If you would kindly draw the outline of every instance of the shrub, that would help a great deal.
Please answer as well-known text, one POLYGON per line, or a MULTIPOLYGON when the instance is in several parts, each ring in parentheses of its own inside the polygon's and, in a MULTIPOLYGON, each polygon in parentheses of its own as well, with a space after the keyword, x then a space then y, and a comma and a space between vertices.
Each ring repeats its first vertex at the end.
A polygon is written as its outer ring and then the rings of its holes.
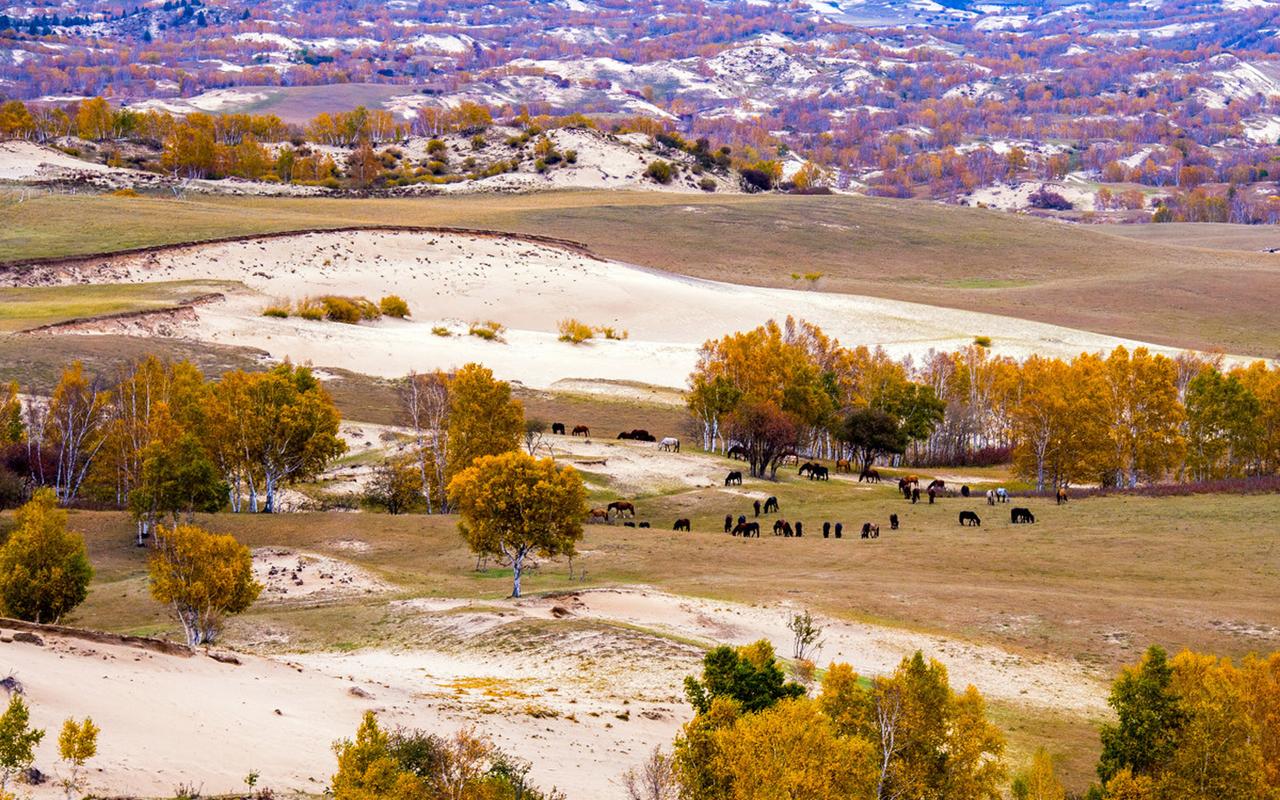
POLYGON ((506 328, 496 321, 489 320, 482 322, 474 322, 469 326, 468 334, 489 341, 503 341, 500 335, 506 328))
POLYGON ((81 534, 67 531, 67 512, 59 508, 54 491, 43 487, 16 514, 16 527, 0 549, 0 606, 6 615, 33 622, 55 622, 87 598, 87 589, 93 573, 81 534))
POLYGON ((382 315, 402 319, 411 315, 407 302, 397 295, 392 294, 382 298, 379 303, 379 308, 382 315))
POLYGON ((623 330, 619 331, 609 326, 601 326, 596 328, 596 332, 601 334, 608 340, 624 340, 628 338, 629 334, 628 330, 623 330))
POLYGON ((447 148, 445 142, 439 139, 431 139, 427 144, 427 153, 436 154, 445 152, 447 148))
POLYGON ((673 177, 673 169, 671 163, 661 160, 656 160, 649 164, 645 171, 645 176, 654 181, 661 184, 669 184, 673 177))
POLYGON ((592 328, 578 320, 570 318, 558 321, 557 325, 560 335, 558 340, 575 344, 579 344, 594 337, 594 332, 592 328))
POLYGON ((296 316, 305 320, 314 321, 318 321, 324 319, 325 313, 324 307, 320 302, 313 298, 305 298, 296 302, 294 312, 296 316))
POLYGON ((329 295, 318 298, 318 302, 323 310, 323 317, 328 320, 345 324, 357 324, 362 321, 379 319, 382 314, 377 305, 365 298, 355 298, 329 295))
POLYGON ((578 159, 578 154, 576 150, 567 150, 564 154, 564 159, 567 163, 572 164, 576 164, 578 159))
POLYGON ((1032 208, 1064 211, 1074 209, 1073 204, 1062 195, 1049 189, 1045 186, 1041 186, 1037 191, 1031 194, 1028 198, 1029 203, 1032 208))
POLYGON ((704 177, 699 182, 699 188, 706 192, 715 192, 717 188, 717 183, 712 177, 704 177))
POLYGON ((478 151, 483 149, 486 147, 487 143, 483 135, 477 134, 471 138, 470 143, 473 150, 478 151))
POLYGON ((975 336, 974 341, 975 345, 985 348, 990 348, 992 345, 992 340, 990 336, 980 335, 982 336, 975 336))
POLYGON ((282 319, 290 317, 290 311, 288 303, 275 303, 264 308, 262 312, 262 316, 282 319))
POLYGON ((431 330, 431 334, 442 337, 450 337, 453 335, 449 328, 442 326, 434 326, 431 330))
POLYGON ((773 187, 773 176, 764 170, 755 168, 747 168, 742 170, 740 174, 742 179, 744 189, 749 192, 770 191, 773 187))
POLYGON ((132 188, 125 187, 111 192, 110 195, 115 197, 132 198, 140 197, 140 194, 132 188))

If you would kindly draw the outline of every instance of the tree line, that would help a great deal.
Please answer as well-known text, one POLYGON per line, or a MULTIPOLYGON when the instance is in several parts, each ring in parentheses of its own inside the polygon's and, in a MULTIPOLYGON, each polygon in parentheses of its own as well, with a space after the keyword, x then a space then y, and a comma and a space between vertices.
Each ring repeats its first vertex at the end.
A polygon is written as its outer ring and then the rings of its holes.
POLYGON ((1222 358, 1185 352, 1174 357, 1119 346, 1107 354, 1082 354, 1070 360, 1033 356, 1022 361, 993 355, 980 343, 949 353, 931 352, 921 359, 892 360, 882 349, 845 348, 814 325, 791 319, 704 343, 689 381, 688 406, 705 449, 715 451, 740 446, 755 476, 773 477, 781 461, 791 455, 856 459, 864 470, 879 458, 920 465, 1012 462, 1019 476, 1034 483, 1038 491, 1075 484, 1127 487, 1164 480, 1201 481, 1271 475, 1280 471, 1280 369, 1261 361, 1227 367, 1222 358))

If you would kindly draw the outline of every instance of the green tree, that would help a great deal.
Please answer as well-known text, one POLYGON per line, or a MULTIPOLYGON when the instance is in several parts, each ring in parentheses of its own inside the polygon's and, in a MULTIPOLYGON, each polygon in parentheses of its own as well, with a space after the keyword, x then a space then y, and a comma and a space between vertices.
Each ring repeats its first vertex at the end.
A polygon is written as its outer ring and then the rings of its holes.
POLYGON ((7 709, 0 717, 0 796, 6 792, 9 781, 17 774, 28 768, 33 762, 35 748, 44 737, 44 731, 30 727, 29 711, 20 694, 14 693, 10 695, 7 709))
POLYGON ((724 645, 714 648, 704 656, 702 678, 685 677, 685 696, 698 714, 707 714, 715 698, 722 697, 734 700, 743 712, 756 712, 769 707, 783 699, 803 696, 806 690, 798 683, 787 681, 768 640, 761 640, 751 645, 737 648, 724 645))
POLYGON ((1208 368, 1203 370, 1189 382, 1186 392, 1187 440, 1187 466, 1193 477, 1200 480, 1242 476, 1254 457, 1261 432, 1261 402, 1237 376, 1226 377, 1216 369, 1208 368))
POLYGON ((838 439, 852 448, 863 471, 868 469, 879 456, 904 453, 908 442, 908 438, 899 421, 892 413, 876 408, 864 407, 850 410, 841 421, 836 433, 838 439))
POLYGON ((82 602, 86 597, 93 571, 88 558, 83 537, 77 533, 67 531, 67 512, 58 508, 56 495, 50 488, 38 489, 30 501, 17 511, 15 527, 0 550, 0 603, 7 615, 35 622, 55 622, 82 602))
POLYGON ((1096 770, 1104 786, 1124 768, 1135 776, 1151 776, 1168 762, 1175 750, 1177 733, 1185 721, 1173 686, 1173 671, 1166 653, 1161 647, 1152 645, 1136 668, 1126 668, 1113 685, 1108 702, 1117 714, 1117 722, 1103 726, 1101 733, 1102 752, 1096 770))
POLYGON ((579 474, 571 467, 559 468, 552 459, 536 460, 523 452, 511 451, 496 455, 482 456, 454 477, 447 488, 450 502, 460 515, 459 530, 474 553, 501 557, 513 570, 513 597, 521 597, 521 576, 527 558, 532 554, 547 557, 573 555, 576 542, 582 538, 582 521, 587 512, 585 491, 579 474))
POLYGON ((169 530, 161 529, 157 534, 155 547, 148 564, 151 594, 156 601, 171 606, 183 628, 190 646, 214 642, 220 632, 224 616, 243 612, 255 601, 262 588, 253 578, 251 552, 231 536, 213 534, 195 526, 181 525, 169 530))
POLYGON ((140 454, 141 466, 139 485, 129 494, 129 508, 136 518, 144 523, 139 529, 140 536, 138 544, 142 544, 142 532, 151 533, 160 514, 170 514, 174 526, 178 525, 180 517, 185 512, 187 523, 191 522, 196 512, 214 513, 225 503, 227 487, 198 437, 192 433, 185 433, 173 442, 158 440, 146 446, 140 454))

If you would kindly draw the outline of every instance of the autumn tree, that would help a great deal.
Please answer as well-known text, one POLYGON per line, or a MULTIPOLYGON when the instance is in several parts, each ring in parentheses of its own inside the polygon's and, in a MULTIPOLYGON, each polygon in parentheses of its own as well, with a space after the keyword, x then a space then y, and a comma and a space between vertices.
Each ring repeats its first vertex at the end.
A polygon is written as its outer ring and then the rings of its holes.
POLYGON ((256 599, 262 588, 253 578, 251 552, 231 536, 210 533, 196 526, 181 525, 171 529, 160 529, 156 537, 156 545, 148 563, 151 594, 156 601, 171 606, 184 630, 189 646, 213 643, 219 634, 224 616, 245 611, 256 599))
POLYGON ((869 407, 854 409, 846 413, 837 432, 837 438, 852 448, 863 471, 870 468, 877 458, 887 455, 902 454, 907 446, 907 437, 898 419, 887 411, 869 407))
POLYGON ((68 775, 63 778, 62 783, 69 800, 84 789, 84 777, 82 772, 87 761, 97 755, 97 743, 100 730, 93 722, 91 718, 87 717, 80 721, 70 718, 65 720, 59 735, 58 744, 59 758, 67 764, 68 775))
POLYGON ((1182 434, 1183 409, 1178 399, 1176 386, 1177 370, 1172 360, 1162 355, 1154 355, 1142 347, 1130 354, 1124 347, 1116 347, 1104 362, 1102 372, 1103 408, 1110 447, 1106 467, 1117 487, 1134 486, 1143 477, 1160 478, 1181 463, 1185 450, 1185 441, 1182 434))
POLYGON ((439 371, 431 373, 410 373, 399 386, 403 422, 411 429, 414 439, 414 459, 419 471, 421 493, 425 501, 427 513, 447 511, 448 427, 450 407, 450 377, 445 373, 439 371))
POLYGON ((1236 375, 1225 376, 1216 369, 1209 368, 1202 371, 1188 383, 1186 393, 1187 445, 1187 468, 1195 479, 1202 480, 1243 476, 1254 463, 1254 456, 1261 433, 1262 403, 1236 375))
POLYGON ((75 499, 106 439, 111 401, 110 393, 103 388, 99 380, 85 377, 82 363, 77 361, 64 370, 49 400, 43 404, 33 404, 28 410, 28 441, 32 456, 31 461, 39 482, 53 487, 59 501, 65 503, 75 499))
POLYGON ((128 500, 130 510, 140 523, 138 544, 142 546, 144 537, 152 534, 160 516, 166 514, 170 516, 172 525, 177 526, 182 515, 190 524, 197 512, 213 513, 222 508, 226 500, 227 488, 219 472, 194 433, 185 433, 173 440, 156 440, 145 447, 139 456, 142 466, 137 486, 130 492, 128 500))
POLYGON ((483 455, 451 479, 448 489, 450 502, 460 515, 459 530, 474 553, 501 557, 513 570, 513 597, 520 597, 522 572, 529 555, 548 557, 573 554, 576 542, 582 538, 582 521, 586 514, 585 490, 578 472, 571 467, 559 468, 552 459, 536 460, 523 452, 510 451, 497 455, 483 455))
POLYGON ((23 420, 23 409, 19 394, 19 386, 16 382, 12 382, 6 386, 0 386, 0 447, 19 444, 25 439, 25 426, 23 420))
POLYGON ((389 458, 374 468, 374 472, 365 493, 366 500, 385 509, 389 514, 396 515, 410 510, 422 502, 421 484, 417 466, 412 460, 389 458))
POLYGON ((31 727, 29 711, 20 693, 12 692, 9 696, 8 704, 4 713, 0 715, 0 795, 5 795, 9 782, 17 775, 30 767, 34 760, 36 747, 42 741, 45 731, 31 727))
POLYGON ((629 800, 679 800, 680 792, 679 780, 671 755, 663 751, 660 746, 655 746, 642 763, 627 770, 622 776, 622 784, 629 800))
POLYGON ((446 478, 450 479, 469 467, 480 457, 506 453, 519 447, 524 422, 523 405, 512 397, 510 384, 495 379, 491 370, 476 364, 467 364, 451 376, 448 385, 449 406, 447 428, 446 478))
POLYGON ((1065 800, 1066 792, 1054 769, 1053 759, 1045 748, 1039 747, 1035 752, 1027 769, 1015 776, 1011 789, 1014 800, 1065 800))
POLYGON ((53 623, 80 604, 87 596, 89 583, 93 574, 82 535, 67 530, 67 513, 59 507, 53 490, 45 488, 36 491, 32 499, 16 512, 16 525, 0 548, 0 606, 6 615, 35 622, 53 623))

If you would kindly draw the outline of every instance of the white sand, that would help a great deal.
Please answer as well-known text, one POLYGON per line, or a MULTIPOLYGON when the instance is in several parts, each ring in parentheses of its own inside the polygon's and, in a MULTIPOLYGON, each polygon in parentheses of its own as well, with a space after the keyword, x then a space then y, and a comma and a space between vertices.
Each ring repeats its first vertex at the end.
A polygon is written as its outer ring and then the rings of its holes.
MULTIPOLYGON (((929 349, 950 350, 970 344, 976 334, 992 337, 994 354, 1024 357, 1032 353, 1063 356, 1143 343, 1016 318, 852 295, 753 287, 703 280, 586 257, 573 252, 512 239, 408 233, 348 232, 249 241, 189 248, 103 262, 69 271, 49 268, 31 279, 48 282, 214 279, 243 281, 252 291, 197 308, 198 322, 184 326, 182 335, 206 341, 266 349, 272 356, 388 377, 479 361, 503 378, 542 388, 567 379, 632 381, 666 387, 682 387, 704 341, 789 315, 814 322, 847 345, 882 345, 892 356, 922 355, 929 349), (260 317, 268 300, 328 293, 377 297, 393 292, 405 297, 414 313, 411 321, 387 319, 357 326, 260 317), (593 340, 577 346, 557 341, 556 322, 568 317, 630 331, 628 341, 593 340), (506 325, 505 342, 489 342, 465 334, 469 322, 491 319, 506 325), (442 324, 457 334, 448 338, 432 335, 431 328, 442 324)), ((89 330, 115 331, 114 324, 89 326, 89 330)))
POLYGON ((128 173, 128 170, 116 170, 104 165, 79 159, 58 150, 27 141, 12 140, 0 142, 0 180, 19 181, 46 179, 70 172, 128 173))

